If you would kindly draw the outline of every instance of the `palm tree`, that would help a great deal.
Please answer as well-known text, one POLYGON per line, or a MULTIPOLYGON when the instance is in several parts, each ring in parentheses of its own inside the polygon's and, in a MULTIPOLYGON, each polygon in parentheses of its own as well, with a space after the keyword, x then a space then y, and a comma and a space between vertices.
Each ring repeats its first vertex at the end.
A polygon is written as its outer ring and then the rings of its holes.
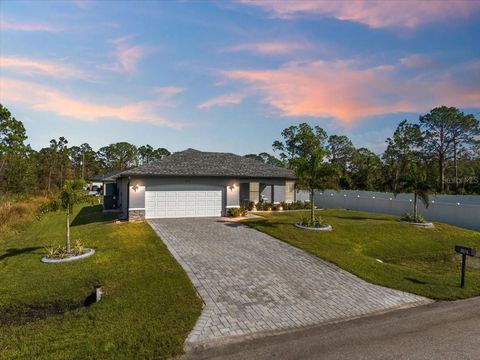
POLYGON ((396 190, 395 195, 396 195, 400 192, 414 193, 413 210, 413 217, 415 222, 421 222, 418 215, 418 197, 428 209, 429 203, 429 195, 432 191, 432 187, 427 175, 426 166, 419 161, 413 161, 405 165, 404 171, 404 175, 399 178, 399 183, 398 190, 396 190))

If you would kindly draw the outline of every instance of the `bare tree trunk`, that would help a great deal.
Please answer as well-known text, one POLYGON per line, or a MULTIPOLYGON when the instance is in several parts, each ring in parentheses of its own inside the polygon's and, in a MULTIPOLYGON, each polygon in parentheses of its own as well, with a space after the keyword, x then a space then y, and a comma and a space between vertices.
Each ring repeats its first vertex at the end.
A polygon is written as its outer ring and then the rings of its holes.
POLYGON ((310 211, 311 223, 312 226, 314 223, 314 189, 311 189, 310 192, 310 203, 311 207, 310 211))
POLYGON ((69 219, 70 217, 69 206, 67 206, 66 223, 67 235, 66 248, 67 254, 71 255, 70 254, 71 252, 70 235, 70 223, 69 219))

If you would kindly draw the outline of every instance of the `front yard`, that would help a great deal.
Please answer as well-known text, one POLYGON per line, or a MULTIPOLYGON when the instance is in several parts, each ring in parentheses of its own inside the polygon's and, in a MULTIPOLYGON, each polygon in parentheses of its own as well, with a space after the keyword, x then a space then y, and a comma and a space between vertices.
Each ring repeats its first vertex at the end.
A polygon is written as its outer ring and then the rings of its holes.
POLYGON ((298 212, 261 213, 262 218, 244 221, 250 226, 324 259, 372 283, 413 293, 436 299, 452 300, 480 295, 480 266, 478 258, 467 260, 471 266, 467 268, 466 285, 464 289, 459 288, 461 263, 453 250, 455 243, 480 248, 480 233, 445 224, 435 223, 435 229, 419 228, 399 222, 399 218, 395 216, 344 210, 325 210, 316 212, 334 227, 332 232, 320 232, 298 229, 292 225, 307 213, 298 212))
POLYGON ((87 207, 77 209, 72 225, 72 241, 81 240, 84 245, 93 247, 98 251, 93 257, 65 264, 42 264, 39 259, 45 253, 44 246, 60 244, 64 241, 64 213, 49 213, 40 220, 35 220, 20 234, 0 235, 0 358, 5 359, 83 359, 90 358, 107 359, 165 357, 181 353, 184 340, 192 328, 201 311, 201 302, 187 276, 147 223, 111 223, 112 216, 102 214, 100 206, 87 207), (102 285, 105 293, 101 302, 88 307, 81 306, 97 282, 102 285))

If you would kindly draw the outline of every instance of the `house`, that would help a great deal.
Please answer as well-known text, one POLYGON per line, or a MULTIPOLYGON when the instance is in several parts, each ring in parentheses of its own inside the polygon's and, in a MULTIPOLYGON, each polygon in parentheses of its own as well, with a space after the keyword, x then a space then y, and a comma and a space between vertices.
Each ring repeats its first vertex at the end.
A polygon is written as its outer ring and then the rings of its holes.
POLYGON ((229 207, 238 207, 251 201, 256 203, 262 200, 273 203, 295 201, 294 181, 295 177, 292 171, 263 163, 259 161, 230 153, 204 152, 192 149, 187 149, 142 166, 127 170, 115 175, 118 198, 116 205, 129 220, 139 220, 155 218, 199 217, 225 216, 229 207))

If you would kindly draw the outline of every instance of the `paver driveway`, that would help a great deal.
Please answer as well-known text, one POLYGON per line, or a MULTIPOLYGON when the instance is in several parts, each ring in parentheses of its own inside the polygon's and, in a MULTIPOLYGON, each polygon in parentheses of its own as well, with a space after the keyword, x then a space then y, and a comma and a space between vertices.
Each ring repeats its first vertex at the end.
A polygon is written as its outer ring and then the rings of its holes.
POLYGON ((233 337, 313 325, 368 314, 398 307, 429 302, 426 298, 370 284, 347 272, 329 263, 260 232, 238 223, 209 218, 192 218, 188 219, 163 219, 148 221, 187 272, 205 303, 202 314, 186 342, 186 348, 233 337))

